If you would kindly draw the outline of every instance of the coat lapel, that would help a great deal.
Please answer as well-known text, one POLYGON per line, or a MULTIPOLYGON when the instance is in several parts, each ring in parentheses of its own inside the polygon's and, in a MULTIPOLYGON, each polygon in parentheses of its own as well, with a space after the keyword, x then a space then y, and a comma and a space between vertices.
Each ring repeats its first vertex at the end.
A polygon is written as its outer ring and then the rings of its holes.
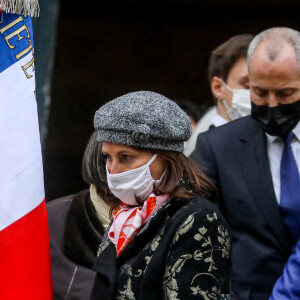
POLYGON ((252 128, 244 129, 242 135, 241 133, 239 148, 239 153, 238 153, 241 166, 245 177, 256 203, 270 227, 273 233, 277 238, 279 242, 286 251, 289 251, 288 245, 289 245, 283 223, 279 208, 274 191, 272 177, 270 169, 266 146, 265 135, 256 122, 253 119, 250 124, 252 128), (245 132, 250 133, 248 136, 245 136, 245 132))
MULTIPOLYGON (((97 272, 100 279, 100 283, 99 284, 100 288, 97 286, 101 291, 100 291, 103 295, 102 299, 113 299, 116 290, 118 278, 118 272, 116 254, 116 249, 114 244, 110 242, 106 248, 102 251, 100 257, 97 257, 92 269, 97 272)), ((97 291, 93 291, 93 293, 97 294, 97 291)), ((94 286, 95 288, 95 283, 94 286)))

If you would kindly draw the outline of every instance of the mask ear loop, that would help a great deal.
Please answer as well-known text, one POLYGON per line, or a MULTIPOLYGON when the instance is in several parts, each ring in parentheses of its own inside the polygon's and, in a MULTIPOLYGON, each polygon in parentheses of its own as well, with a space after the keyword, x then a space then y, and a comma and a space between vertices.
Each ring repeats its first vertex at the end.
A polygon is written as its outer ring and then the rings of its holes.
POLYGON ((224 79, 221 79, 221 80, 225 87, 231 91, 233 94, 234 90, 235 89, 233 89, 222 80, 224 79))
POLYGON ((223 98, 222 102, 226 109, 229 110, 232 108, 230 107, 229 106, 225 100, 223 98))
POLYGON ((161 179, 155 180, 155 184, 160 184, 160 183, 165 175, 166 171, 165 169, 163 173, 160 178, 161 179))
MULTIPOLYGON (((233 89, 225 83, 223 79, 221 79, 223 85, 230 91, 234 94, 234 89, 233 89)), ((231 108, 231 106, 230 108, 228 104, 223 98, 222 102, 226 109, 226 110, 230 110, 231 108)))
POLYGON ((154 154, 152 158, 148 161, 149 162, 145 164, 148 166, 150 166, 154 160, 155 160, 158 155, 158 153, 154 154))

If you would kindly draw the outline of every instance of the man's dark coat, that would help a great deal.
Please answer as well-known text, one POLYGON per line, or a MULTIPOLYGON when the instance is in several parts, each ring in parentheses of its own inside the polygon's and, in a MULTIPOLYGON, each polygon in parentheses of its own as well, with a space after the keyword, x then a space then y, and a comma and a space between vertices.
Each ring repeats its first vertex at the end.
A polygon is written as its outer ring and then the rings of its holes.
POLYGON ((285 264, 290 254, 289 244, 277 201, 275 195, 266 147, 266 136, 255 120, 248 116, 232 122, 199 135, 195 150, 190 157, 203 166, 207 175, 218 185, 220 193, 219 207, 230 225, 233 242, 232 263, 232 289, 239 299, 244 300, 252 299, 257 300, 263 300, 268 299, 276 280, 282 273, 285 264))

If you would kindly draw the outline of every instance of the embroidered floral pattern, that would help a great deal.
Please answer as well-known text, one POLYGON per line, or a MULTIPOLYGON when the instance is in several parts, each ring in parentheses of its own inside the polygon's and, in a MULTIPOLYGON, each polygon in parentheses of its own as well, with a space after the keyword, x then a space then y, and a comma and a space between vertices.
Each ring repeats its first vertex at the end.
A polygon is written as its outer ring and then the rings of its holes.
POLYGON ((208 300, 218 300, 219 298, 220 291, 219 290, 216 286, 213 286, 211 289, 211 291, 204 291, 198 286, 196 287, 191 287, 192 293, 192 294, 196 296, 198 295, 202 296, 203 299, 208 300))
POLYGON ((173 266, 167 266, 166 273, 165 271, 165 276, 166 280, 164 281, 164 285, 168 296, 169 298, 167 299, 172 299, 177 300, 178 291, 178 287, 176 279, 176 273, 180 273, 183 267, 187 260, 191 259, 193 256, 190 254, 185 254, 180 257, 173 266))
POLYGON ((149 246, 150 246, 151 251, 154 252, 157 248, 164 232, 164 227, 162 227, 162 228, 156 236, 154 237, 149 246))
POLYGON ((218 231, 220 235, 218 236, 218 240, 219 242, 222 246, 221 251, 222 249, 222 258, 228 258, 230 253, 230 239, 228 231, 222 226, 218 226, 218 231))
MULTIPOLYGON (((170 242, 166 254, 166 261, 162 256, 162 265, 157 267, 164 268, 164 275, 162 279, 163 299, 177 300, 184 299, 217 300, 229 300, 230 296, 224 292, 224 282, 228 280, 228 273, 230 258, 231 245, 230 236, 226 226, 215 211, 211 210, 206 213, 196 211, 187 217, 176 230, 170 242)), ((151 271, 148 271, 154 254, 161 250, 160 244, 165 242, 165 237, 169 229, 166 227, 167 221, 155 236, 143 249, 139 254, 139 263, 134 265, 127 264, 120 267, 120 283, 116 298, 120 300, 136 300, 138 290, 142 279, 146 272, 153 272, 154 260, 152 262, 151 271)), ((170 218, 171 223, 176 219, 170 218)), ((157 255, 155 261, 157 264, 157 255)), ((225 290, 227 292, 229 288, 225 290)))
POLYGON ((127 281, 126 286, 125 284, 123 291, 119 290, 118 294, 117 299, 122 300, 136 300, 136 298, 132 290, 132 282, 130 276, 127 281))
MULTIPOLYGON (((202 226, 197 228, 196 234, 193 235, 194 240, 198 242, 198 249, 191 253, 186 253, 180 256, 176 262, 172 265, 167 266, 164 283, 165 291, 167 299, 177 300, 180 289, 176 278, 180 278, 180 274, 185 265, 190 260, 194 263, 198 261, 201 265, 203 272, 197 273, 191 280, 190 285, 191 295, 196 296, 198 300, 200 295, 203 300, 218 300, 221 296, 221 290, 215 285, 208 289, 203 289, 200 285, 195 283, 200 280, 198 279, 209 280, 220 284, 219 280, 215 274, 218 270, 218 269, 215 257, 229 258, 230 252, 230 237, 228 232, 223 225, 219 225, 217 228, 218 232, 217 236, 212 237, 206 226, 202 226)), ((195 219, 194 214, 189 216, 186 220, 178 229, 171 244, 176 244, 182 236, 188 233, 192 229, 195 219)), ((215 212, 212 214, 207 214, 206 218, 209 223, 219 220, 217 215, 215 212)), ((186 248, 186 252, 192 249, 186 248)), ((222 295, 223 299, 225 299, 226 295, 222 295)))
POLYGON ((194 216, 192 215, 190 215, 187 219, 179 228, 176 233, 172 242, 172 244, 174 244, 179 240, 180 236, 188 232, 193 225, 194 223, 194 216))
POLYGON ((149 251, 149 255, 148 255, 144 257, 145 262, 144 266, 146 267, 142 270, 143 269, 138 269, 135 271, 133 271, 132 267, 126 264, 121 267, 120 271, 121 275, 125 273, 125 276, 129 277, 129 278, 123 288, 118 291, 117 299, 120 300, 135 300, 131 282, 130 277, 141 277, 146 271, 151 259, 154 252, 158 246, 164 232, 165 227, 162 227, 159 232, 153 239, 145 248, 145 249, 149 251))

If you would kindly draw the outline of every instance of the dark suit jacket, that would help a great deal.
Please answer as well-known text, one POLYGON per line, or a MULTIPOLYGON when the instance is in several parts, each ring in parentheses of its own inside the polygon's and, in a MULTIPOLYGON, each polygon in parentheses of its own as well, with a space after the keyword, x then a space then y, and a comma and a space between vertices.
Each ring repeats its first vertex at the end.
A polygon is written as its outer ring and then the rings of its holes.
POLYGON ((230 225, 233 241, 232 264, 232 289, 239 299, 244 300, 250 299, 259 300, 269 299, 273 286, 282 273, 285 264, 290 254, 287 237, 274 191, 266 148, 265 134, 254 119, 249 116, 232 122, 199 135, 195 150, 190 157, 203 166, 206 173, 219 187, 220 194, 219 207, 230 225))

